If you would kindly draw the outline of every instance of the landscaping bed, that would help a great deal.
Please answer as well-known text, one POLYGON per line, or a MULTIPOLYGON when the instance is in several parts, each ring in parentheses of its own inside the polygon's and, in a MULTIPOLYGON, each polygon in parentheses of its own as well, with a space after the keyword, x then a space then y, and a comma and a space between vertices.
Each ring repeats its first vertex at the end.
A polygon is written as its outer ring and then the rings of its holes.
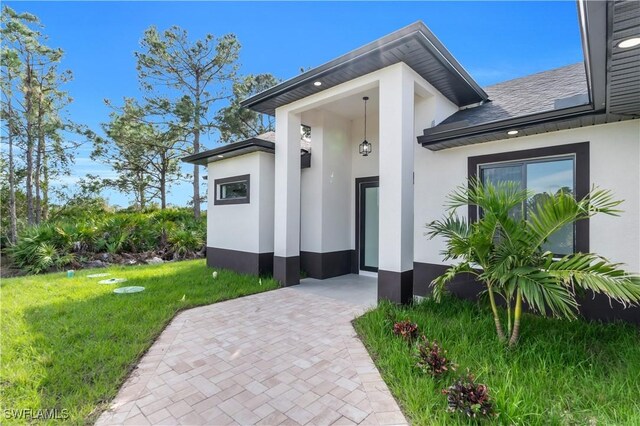
POLYGON ((627 324, 607 324, 557 320, 525 314, 520 342, 515 348, 509 349, 497 339, 490 309, 477 303, 446 297, 439 304, 430 299, 410 306, 383 304, 354 321, 354 325, 389 387, 409 420, 414 424, 472 424, 477 421, 459 413, 447 412, 447 395, 441 393, 468 371, 476 377, 476 383, 487 385, 495 413, 486 420, 490 423, 531 425, 536 424, 640 424, 640 328, 627 324), (394 323, 408 320, 418 325, 417 334, 438 342, 449 360, 457 365, 456 371, 447 371, 439 377, 433 377, 418 368, 414 345, 394 333, 394 323))
POLYGON ((70 269, 81 269, 120 265, 154 264, 166 261, 203 258, 205 253, 206 217, 194 218, 191 210, 183 208, 172 209, 140 211, 85 211, 72 209, 59 214, 46 222, 21 229, 15 244, 10 244, 5 236, 0 235, 0 243, 3 257, 0 266, 0 276, 5 277, 44 273, 70 269))
POLYGON ((215 279, 203 260, 195 260, 143 266, 115 267, 77 271, 72 279, 61 273, 3 279, 1 285, 1 331, 0 404, 5 412, 3 422, 26 423, 29 419, 5 418, 7 410, 30 410, 34 416, 41 410, 54 410, 66 417, 64 421, 78 424, 93 423, 115 395, 133 367, 173 317, 181 310, 277 288, 275 280, 235 274, 228 271, 219 271, 215 279), (137 294, 115 295, 112 290, 122 286, 143 286, 146 290, 137 294), (98 280, 113 278, 127 278, 126 282, 115 285, 99 285, 98 280), (98 273, 111 275, 98 278, 86 277, 98 273))

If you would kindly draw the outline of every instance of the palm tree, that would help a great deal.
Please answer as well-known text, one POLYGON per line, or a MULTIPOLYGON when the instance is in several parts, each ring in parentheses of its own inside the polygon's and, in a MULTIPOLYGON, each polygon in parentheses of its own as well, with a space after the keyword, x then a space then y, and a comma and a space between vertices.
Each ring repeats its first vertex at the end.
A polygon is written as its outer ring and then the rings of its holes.
POLYGON ((594 189, 581 200, 577 200, 567 191, 559 191, 546 197, 539 197, 536 203, 526 203, 533 195, 514 182, 485 183, 473 178, 467 186, 461 186, 448 196, 448 216, 427 225, 429 238, 440 236, 446 240, 445 259, 458 261, 431 283, 435 299, 439 301, 446 285, 458 274, 468 273, 484 284, 491 306, 499 339, 513 346, 518 341, 523 301, 535 311, 571 320, 577 318, 578 304, 576 297, 576 289, 590 290, 596 293, 602 293, 626 306, 637 305, 640 300, 640 277, 626 273, 620 266, 594 253, 574 253, 560 258, 544 248, 550 236, 564 227, 599 214, 617 215, 620 211, 615 209, 622 201, 615 201, 609 191, 594 189), (462 206, 478 206, 482 216, 472 224, 454 212, 462 206), (505 333, 496 303, 496 294, 505 299, 507 315, 507 335, 505 333), (513 214, 526 207, 526 214, 513 214))

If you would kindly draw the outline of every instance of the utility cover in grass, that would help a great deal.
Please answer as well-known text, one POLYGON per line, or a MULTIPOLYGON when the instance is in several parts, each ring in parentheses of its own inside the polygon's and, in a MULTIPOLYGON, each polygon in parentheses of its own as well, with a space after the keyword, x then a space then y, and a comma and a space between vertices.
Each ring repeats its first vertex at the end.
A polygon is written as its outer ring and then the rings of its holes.
POLYGON ((102 280, 97 283, 100 284, 115 284, 125 282, 128 280, 125 278, 110 278, 112 279, 102 280))
POLYGON ((136 293, 141 292, 145 290, 145 287, 139 286, 129 286, 127 287, 122 287, 114 289, 114 293, 119 294, 123 294, 136 293))
POLYGON ((87 275, 87 278, 96 278, 103 277, 111 275, 112 274, 104 273, 100 273, 98 274, 93 274, 87 275))

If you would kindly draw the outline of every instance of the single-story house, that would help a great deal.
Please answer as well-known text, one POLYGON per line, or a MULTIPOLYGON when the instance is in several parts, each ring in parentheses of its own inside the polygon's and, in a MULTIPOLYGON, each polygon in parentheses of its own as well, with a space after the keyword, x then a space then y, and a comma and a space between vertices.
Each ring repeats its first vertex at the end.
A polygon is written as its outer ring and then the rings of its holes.
MULTIPOLYGON (((640 272, 640 46, 633 39, 640 37, 640 1, 597 2, 579 0, 578 9, 585 61, 482 88, 438 39, 422 22, 417 22, 244 100, 243 106, 275 117, 275 132, 188 156, 185 161, 209 168, 207 265, 255 274, 271 274, 285 286, 299 284, 301 270, 309 277, 323 279, 344 274, 376 274, 379 298, 400 302, 429 293, 429 283, 446 269, 441 253, 445 242, 424 237, 426 223, 442 217, 447 194, 471 177, 517 180, 534 192, 551 192, 567 187, 580 198, 594 185, 614 191, 616 198, 625 200, 620 217, 597 217, 568 229, 552 241, 559 254, 587 250, 625 264, 628 271, 640 272), (310 138, 301 136, 301 125, 310 126, 310 138)), ((640 309, 618 310, 610 308, 606 297, 583 302, 584 314, 596 318, 634 318, 640 322, 640 309)), ((470 287, 460 278, 452 290, 464 296, 470 287)))

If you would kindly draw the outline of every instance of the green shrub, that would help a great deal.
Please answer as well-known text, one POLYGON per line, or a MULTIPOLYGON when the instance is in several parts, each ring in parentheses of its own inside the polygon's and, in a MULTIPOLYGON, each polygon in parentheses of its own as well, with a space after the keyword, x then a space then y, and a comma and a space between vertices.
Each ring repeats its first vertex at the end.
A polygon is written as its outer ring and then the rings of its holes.
POLYGON ((89 258, 94 254, 104 253, 115 254, 155 252, 164 257, 171 256, 178 258, 196 257, 203 249, 206 238, 206 218, 195 219, 191 210, 184 208, 183 209, 150 210, 142 212, 129 211, 111 212, 104 210, 88 210, 84 213, 78 209, 58 212, 50 222, 35 226, 28 227, 19 232, 17 244, 7 250, 15 267, 30 273, 39 273, 54 269, 58 269, 73 263, 76 257, 89 258))
POLYGON ((11 258, 17 267, 29 273, 39 273, 47 271, 53 268, 61 268, 73 262, 74 256, 69 252, 68 239, 65 234, 60 233, 56 227, 48 224, 36 226, 25 229, 21 235, 18 241, 9 251, 11 258))
POLYGON ((172 232, 169 236, 168 240, 171 246, 171 248, 177 258, 185 258, 196 253, 202 249, 205 242, 196 230, 184 229, 179 229, 172 232))

